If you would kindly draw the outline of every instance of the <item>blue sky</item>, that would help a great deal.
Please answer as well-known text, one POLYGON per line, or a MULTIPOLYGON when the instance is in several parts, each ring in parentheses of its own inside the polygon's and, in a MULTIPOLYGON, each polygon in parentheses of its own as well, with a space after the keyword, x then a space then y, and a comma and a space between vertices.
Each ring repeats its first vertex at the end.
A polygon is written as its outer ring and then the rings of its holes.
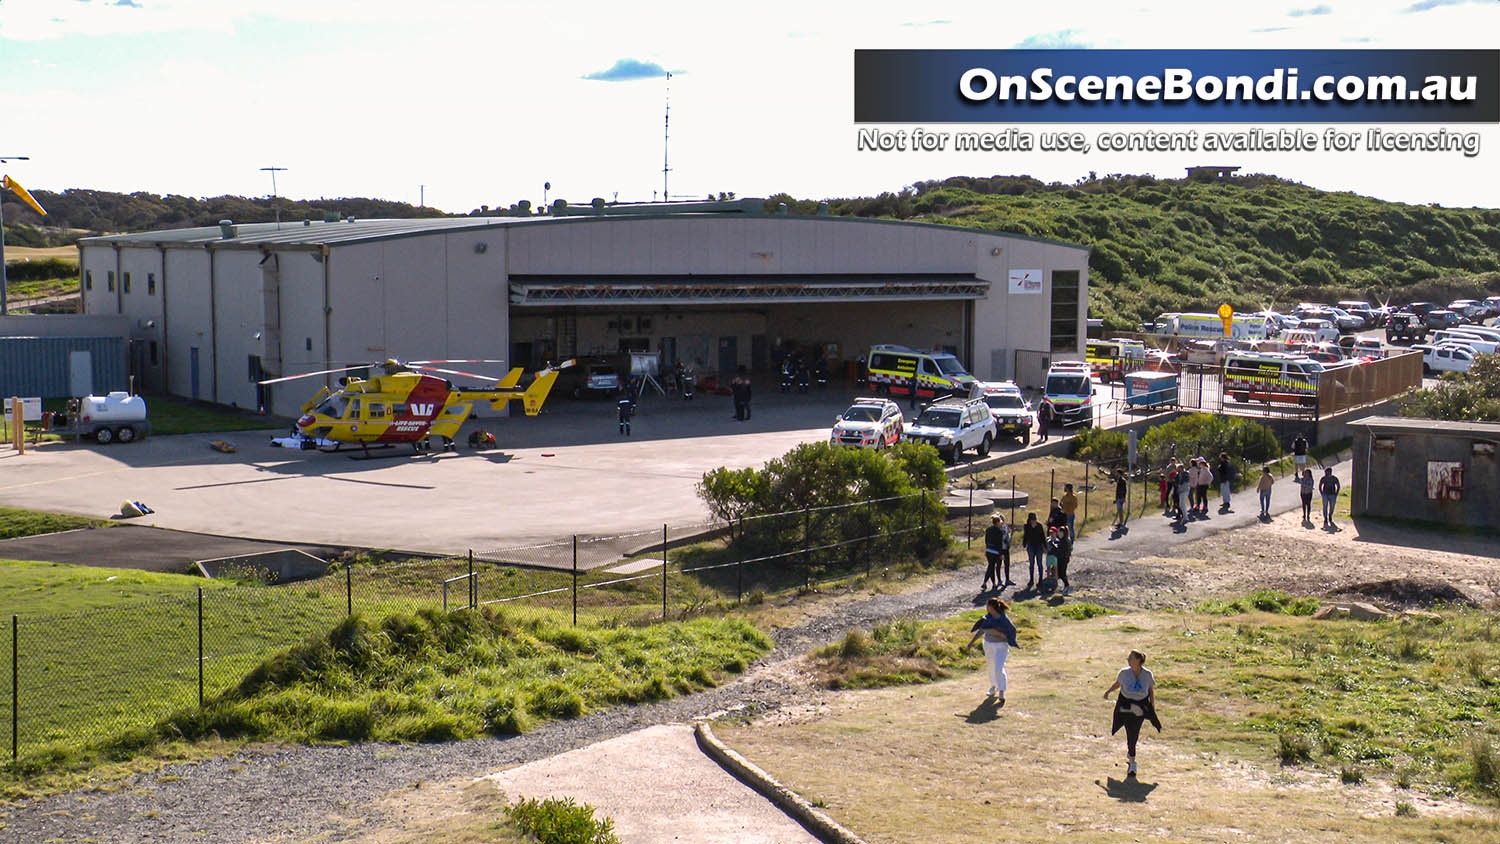
MULTIPOLYGON (((0 155, 31 155, 5 170, 30 188, 84 187, 201 195, 269 193, 265 165, 288 167, 277 179, 281 194, 297 197, 368 195, 415 202, 424 183, 428 203, 455 212, 527 198, 539 204, 544 181, 552 182, 551 198, 649 200, 662 191, 662 120, 667 87, 660 71, 672 70, 671 192, 676 198, 732 190, 745 197, 783 191, 806 197, 865 195, 947 175, 1025 174, 1069 182, 1088 173, 1145 172, 1174 177, 1199 160, 1176 154, 856 153, 851 101, 853 49, 864 47, 963 48, 1052 47, 1217 48, 1490 48, 1500 25, 1500 4, 1490 0, 1391 0, 1262 4, 1200 2, 906 3, 658 3, 279 0, 240 4, 198 0, 0 0, 0 155)), ((1228 162, 1321 186, 1410 202, 1494 206, 1500 191, 1500 132, 1491 124, 1479 128, 1486 149, 1474 160, 1445 154, 1246 154, 1228 162)))

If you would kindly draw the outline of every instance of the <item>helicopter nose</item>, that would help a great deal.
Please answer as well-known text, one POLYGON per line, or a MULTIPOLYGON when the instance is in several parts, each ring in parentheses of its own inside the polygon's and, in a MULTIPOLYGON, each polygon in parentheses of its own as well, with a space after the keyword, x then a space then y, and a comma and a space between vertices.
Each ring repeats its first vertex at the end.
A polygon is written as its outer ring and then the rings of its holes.
POLYGON ((309 413, 300 417, 297 422, 298 428, 306 428, 311 426, 315 421, 315 417, 309 413))

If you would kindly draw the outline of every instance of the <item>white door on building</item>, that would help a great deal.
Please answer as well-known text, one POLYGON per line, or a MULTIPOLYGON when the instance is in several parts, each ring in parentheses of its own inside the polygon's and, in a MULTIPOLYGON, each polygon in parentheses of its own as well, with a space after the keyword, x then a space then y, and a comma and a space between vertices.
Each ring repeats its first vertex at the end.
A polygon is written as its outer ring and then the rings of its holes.
POLYGON ((70 389, 70 395, 77 397, 92 395, 93 391, 91 351, 87 350, 72 350, 69 355, 70 389))

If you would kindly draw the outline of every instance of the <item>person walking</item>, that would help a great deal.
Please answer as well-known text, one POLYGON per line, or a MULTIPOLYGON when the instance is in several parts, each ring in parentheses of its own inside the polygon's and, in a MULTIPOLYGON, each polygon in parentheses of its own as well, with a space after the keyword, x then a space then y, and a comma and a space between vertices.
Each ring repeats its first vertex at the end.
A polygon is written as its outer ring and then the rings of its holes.
POLYGON ((985 654, 991 682, 988 695, 1003 703, 1008 684, 1005 666, 1010 648, 1018 648, 1015 626, 1006 614, 1010 604, 992 596, 986 603, 986 614, 976 621, 972 628, 973 636, 965 648, 972 648, 976 640, 983 636, 983 649, 985 654))
POLYGON ((1114 474, 1115 488, 1115 498, 1116 520, 1114 526, 1117 530, 1125 527, 1126 517, 1126 504, 1128 493, 1127 471, 1122 467, 1117 467, 1114 474))
POLYGON ((1305 436, 1299 433, 1294 439, 1292 443, 1292 450, 1294 458, 1294 468, 1300 476, 1308 461, 1309 443, 1305 436))
POLYGON ((1228 452, 1221 452, 1219 456, 1217 472, 1222 503, 1220 509, 1221 514, 1232 512, 1231 505, 1232 482, 1234 473, 1234 467, 1229 458, 1228 452))
POLYGON ((1260 508, 1260 518, 1265 521, 1269 521, 1270 517, 1269 509, 1271 502, 1272 491, 1274 480, 1270 465, 1266 464, 1263 468, 1263 473, 1257 484, 1257 490, 1259 494, 1260 508))
POLYGON ((1076 538, 1076 516, 1078 505, 1078 499, 1074 491, 1073 483, 1065 483, 1064 492, 1059 504, 1065 517, 1065 522, 1070 540, 1076 538))
POLYGON ((736 421, 747 421, 749 417, 749 382, 742 368, 731 381, 730 385, 736 421))
POLYGON ((1154 708, 1154 676, 1150 670, 1145 668, 1145 655, 1137 650, 1131 650, 1127 658, 1127 666, 1119 671, 1115 680, 1103 695, 1106 700, 1114 691, 1119 690, 1113 713, 1111 736, 1124 727, 1126 731, 1127 749, 1127 777, 1134 777, 1137 772, 1136 752, 1141 726, 1149 720, 1159 733, 1162 726, 1154 708))
POLYGON ((1055 575, 1059 583, 1063 586, 1062 594, 1071 594, 1071 587, 1067 574, 1067 569, 1071 554, 1072 544, 1065 528, 1054 529, 1048 540, 1048 555, 1056 559, 1055 575))
POLYGON ((1038 410, 1037 415, 1038 424, 1037 428, 1038 438, 1038 442, 1047 442, 1049 437, 1049 431, 1053 417, 1053 410, 1050 403, 1044 400, 1038 410))
POLYGON ((1332 527, 1337 498, 1340 488, 1340 481, 1333 473, 1332 467, 1325 467, 1325 475, 1319 480, 1318 488, 1321 495, 1323 508, 1323 524, 1324 528, 1332 527))
POLYGON ((1028 556, 1028 583, 1024 589, 1028 591, 1045 579, 1046 531, 1034 512, 1030 512, 1023 527, 1022 541, 1028 556))
POLYGON ((617 412, 619 431, 621 435, 629 436, 631 433, 631 420, 635 411, 635 403, 628 395, 619 399, 617 403, 617 412))
POLYGON ((1011 531, 1003 516, 994 515, 990 526, 985 531, 985 550, 987 561, 987 567, 981 591, 989 588, 991 584, 1002 592, 1005 586, 1014 585, 1010 578, 1010 566, 1009 551, 1011 531), (1001 579, 1002 568, 1005 579, 1001 579))
POLYGON ((1316 486, 1316 482, 1310 469, 1303 469, 1297 480, 1300 490, 1302 509, 1302 517, 1304 525, 1310 526, 1312 522, 1311 517, 1312 502, 1316 486))

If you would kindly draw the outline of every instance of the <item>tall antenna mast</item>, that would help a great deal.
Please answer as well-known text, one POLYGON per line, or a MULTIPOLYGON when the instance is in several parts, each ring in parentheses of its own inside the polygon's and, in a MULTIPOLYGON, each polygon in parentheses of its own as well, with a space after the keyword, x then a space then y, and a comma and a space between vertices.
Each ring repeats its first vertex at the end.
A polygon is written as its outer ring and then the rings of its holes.
POLYGON ((664 142, 663 175, 663 201, 669 201, 668 186, 668 176, 670 169, 668 165, 670 109, 670 86, 671 72, 666 72, 666 104, 664 116, 664 142))

